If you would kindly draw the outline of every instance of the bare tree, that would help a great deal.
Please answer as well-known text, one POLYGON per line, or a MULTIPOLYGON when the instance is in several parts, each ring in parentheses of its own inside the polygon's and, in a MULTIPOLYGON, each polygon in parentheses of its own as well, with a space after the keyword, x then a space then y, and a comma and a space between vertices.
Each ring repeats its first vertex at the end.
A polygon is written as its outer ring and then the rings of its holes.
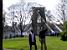
POLYGON ((66 32, 67 27, 66 29, 67 25, 67 21, 66 23, 67 19, 67 14, 66 16, 67 11, 66 13, 67 9, 66 7, 67 7, 66 3, 67 5, 67 0, 60 0, 60 1, 57 6, 58 16, 61 17, 62 17, 63 21, 63 32, 60 34, 62 35, 61 38, 63 40, 65 40, 67 35, 67 30, 66 32))
POLYGON ((67 14, 66 16, 66 14, 67 12, 64 11, 67 11, 67 9, 66 6, 67 8, 66 4, 67 4, 66 0, 60 0, 58 3, 56 8, 57 8, 56 12, 57 10, 57 14, 63 21, 63 23, 66 19, 67 14))

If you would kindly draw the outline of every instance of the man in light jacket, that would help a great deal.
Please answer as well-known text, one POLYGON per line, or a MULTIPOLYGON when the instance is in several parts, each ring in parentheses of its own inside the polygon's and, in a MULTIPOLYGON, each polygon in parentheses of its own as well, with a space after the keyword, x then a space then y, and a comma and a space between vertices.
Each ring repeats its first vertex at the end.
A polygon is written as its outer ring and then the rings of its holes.
POLYGON ((29 35, 29 40, 30 50, 32 50, 32 45, 35 45, 35 50, 37 50, 36 40, 35 35, 31 29, 31 33, 29 35))

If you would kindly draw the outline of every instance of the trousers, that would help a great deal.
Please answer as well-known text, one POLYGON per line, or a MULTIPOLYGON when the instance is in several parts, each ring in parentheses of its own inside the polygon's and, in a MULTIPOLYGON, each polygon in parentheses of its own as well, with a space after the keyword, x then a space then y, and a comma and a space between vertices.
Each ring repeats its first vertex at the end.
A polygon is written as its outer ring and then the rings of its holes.
POLYGON ((32 42, 32 44, 30 44, 30 50, 32 50, 32 45, 36 46, 35 47, 35 50, 37 50, 37 46, 35 42, 32 42))

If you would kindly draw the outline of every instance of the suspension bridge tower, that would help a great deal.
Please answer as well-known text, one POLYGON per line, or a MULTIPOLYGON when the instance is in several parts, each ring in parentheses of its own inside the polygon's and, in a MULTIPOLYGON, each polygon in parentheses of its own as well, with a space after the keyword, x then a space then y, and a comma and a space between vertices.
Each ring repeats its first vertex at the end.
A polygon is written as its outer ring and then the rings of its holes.
POLYGON ((45 23, 46 23, 45 11, 45 7, 32 7, 33 13, 31 20, 32 20, 32 25, 33 31, 35 34, 39 34, 39 32, 41 29, 42 26, 44 30, 46 27, 45 23))

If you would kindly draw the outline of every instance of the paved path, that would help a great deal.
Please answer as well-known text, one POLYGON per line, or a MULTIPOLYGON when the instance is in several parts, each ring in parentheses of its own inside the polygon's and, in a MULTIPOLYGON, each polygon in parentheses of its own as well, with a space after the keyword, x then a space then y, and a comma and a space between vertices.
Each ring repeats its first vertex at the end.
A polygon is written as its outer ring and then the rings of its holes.
MULTIPOLYGON (((5 48, 2 50, 18 50, 16 49, 9 49, 5 48)), ((19 49, 22 50, 24 49, 19 49)))
POLYGON ((4 48, 3 50, 14 50, 12 49, 8 49, 4 48))

